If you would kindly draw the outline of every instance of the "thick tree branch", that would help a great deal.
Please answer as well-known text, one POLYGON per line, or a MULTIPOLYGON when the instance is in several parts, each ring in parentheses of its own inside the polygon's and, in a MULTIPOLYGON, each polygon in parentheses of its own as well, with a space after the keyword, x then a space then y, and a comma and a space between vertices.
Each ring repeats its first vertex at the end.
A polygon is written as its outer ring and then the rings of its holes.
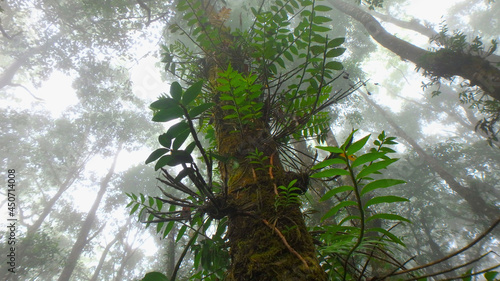
POLYGON ((417 67, 424 69, 426 73, 443 78, 450 78, 454 76, 459 76, 471 81, 471 86, 478 86, 489 95, 496 100, 500 100, 500 70, 492 65, 485 59, 479 56, 442 49, 435 52, 430 52, 416 46, 398 38, 387 32, 377 20, 372 15, 353 5, 347 3, 341 0, 330 0, 333 6, 344 13, 363 24, 372 38, 383 46, 399 56, 403 59, 415 63, 417 67))

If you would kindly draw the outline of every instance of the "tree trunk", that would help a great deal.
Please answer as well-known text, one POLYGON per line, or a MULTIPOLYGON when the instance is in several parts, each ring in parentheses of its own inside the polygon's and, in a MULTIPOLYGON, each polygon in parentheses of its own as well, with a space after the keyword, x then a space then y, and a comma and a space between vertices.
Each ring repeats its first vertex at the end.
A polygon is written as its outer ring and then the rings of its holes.
POLYGON ((227 235, 230 247, 231 264, 227 280, 243 281, 248 280, 303 280, 317 281, 326 280, 326 275, 319 264, 311 236, 307 229, 298 204, 291 204, 275 207, 277 192, 277 186, 282 185, 287 186, 293 178, 287 178, 279 159, 276 145, 272 140, 269 130, 263 120, 256 120, 253 124, 238 132, 230 132, 234 130, 232 124, 221 118, 216 118, 216 137, 220 155, 227 156, 232 159, 225 163, 221 163, 220 169, 222 178, 227 184, 228 205, 235 210, 229 216, 227 235), (269 169, 257 170, 246 156, 257 149, 268 157, 266 165, 271 165, 269 169))
POLYGON ((176 258, 175 251, 176 247, 175 243, 175 239, 177 232, 175 228, 173 228, 170 232, 167 237, 166 261, 166 276, 167 276, 171 277, 174 271, 176 262, 175 256, 176 258))
POLYGON ((39 217, 37 219, 32 225, 28 227, 27 232, 27 236, 35 233, 40 227, 52 210, 55 204, 66 190, 69 188, 80 175, 86 164, 91 157, 87 157, 80 165, 74 167, 73 170, 68 173, 68 176, 63 183, 60 183, 60 187, 54 196, 48 201, 39 217))
POLYGON ((120 238, 120 233, 126 229, 121 228, 119 234, 115 236, 115 237, 111 242, 107 244, 102 254, 98 264, 90 281, 97 281, 99 276, 99 274, 104 264, 105 260, 106 257, 110 249, 120 238))
POLYGON ((59 277, 58 281, 67 281, 71 276, 78 260, 86 244, 89 242, 88 237, 93 224, 96 219, 96 213, 101 201, 103 198, 109 184, 115 168, 117 161, 118 156, 122 148, 122 143, 120 143, 114 158, 111 166, 107 174, 102 180, 100 184, 100 188, 96 198, 83 224, 77 239, 67 259, 65 266, 62 271, 61 275, 59 277))
POLYGON ((492 65, 485 59, 481 57, 469 54, 456 52, 448 49, 442 49, 435 52, 429 52, 398 38, 387 32, 373 16, 357 7, 340 0, 329 0, 334 7, 363 24, 372 38, 383 46, 399 56, 404 60, 408 60, 416 64, 417 68, 423 68, 425 72, 438 77, 447 78, 458 76, 469 80, 472 86, 479 86, 486 93, 496 100, 500 100, 500 70, 492 65))
MULTIPOLYGON (((218 154, 227 159, 219 163, 220 177, 225 184, 224 199, 229 210, 227 235, 231 261, 226 280, 233 281, 257 280, 264 281, 327 281, 327 275, 319 264, 311 235, 308 231, 299 204, 285 202, 279 206, 276 205, 279 185, 287 186, 294 179, 296 174, 284 170, 279 157, 278 146, 272 136, 266 117, 254 117, 249 123, 236 125, 234 121, 223 118, 230 114, 228 110, 223 110, 224 101, 220 100, 218 91, 213 90, 214 112, 214 125, 218 154), (248 156, 257 150, 268 158, 262 163, 266 168, 250 162, 248 156)), ((217 41, 221 41, 225 44, 211 54, 207 53, 207 78, 211 85, 217 85, 217 73, 229 66, 245 74, 244 61, 239 57, 235 59, 224 52, 226 46, 232 46, 234 38, 230 33, 228 28, 217 22, 217 9, 207 3, 202 7, 211 24, 218 29, 217 41)))

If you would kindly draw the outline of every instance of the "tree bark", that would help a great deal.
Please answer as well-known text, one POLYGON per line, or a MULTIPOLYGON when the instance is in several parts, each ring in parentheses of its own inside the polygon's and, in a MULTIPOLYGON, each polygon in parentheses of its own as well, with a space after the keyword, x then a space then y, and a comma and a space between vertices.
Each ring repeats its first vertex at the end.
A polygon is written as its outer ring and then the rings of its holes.
POLYGON ((122 148, 122 143, 120 143, 116 153, 113 160, 112 164, 108 172, 102 180, 100 184, 100 188, 96 198, 83 224, 77 239, 75 243, 72 248, 61 274, 58 279, 58 281, 67 281, 71 276, 76 266, 76 264, 86 244, 89 242, 88 237, 93 224, 95 222, 97 210, 111 180, 112 175, 113 176, 118 156, 122 148))
POLYGON ((221 175, 223 180, 227 182, 228 205, 235 210, 229 215, 227 235, 230 247, 231 264, 227 280, 243 281, 248 280, 306 280, 315 281, 326 280, 326 275, 319 264, 311 236, 307 229, 300 209, 297 204, 275 207, 276 193, 277 186, 282 185, 287 186, 293 178, 288 179, 278 157, 277 146, 272 140, 269 130, 264 122, 256 120, 253 125, 240 132, 233 133, 233 126, 221 118, 216 118, 217 141, 220 155, 230 156, 231 160, 226 163, 221 163, 221 175), (257 170, 246 156, 257 149, 269 158, 265 165, 271 165, 269 169, 257 170))
POLYGON ((454 76, 459 76, 470 81, 471 86, 479 86, 482 90, 493 98, 500 101, 500 69, 496 68, 485 59, 479 56, 458 52, 447 49, 442 49, 435 52, 427 51, 398 38, 387 32, 373 16, 357 7, 340 0, 329 0, 334 7, 358 21, 364 26, 373 39, 383 46, 399 56, 403 59, 413 62, 418 68, 422 68, 425 72, 434 76, 445 78, 450 78, 454 76))

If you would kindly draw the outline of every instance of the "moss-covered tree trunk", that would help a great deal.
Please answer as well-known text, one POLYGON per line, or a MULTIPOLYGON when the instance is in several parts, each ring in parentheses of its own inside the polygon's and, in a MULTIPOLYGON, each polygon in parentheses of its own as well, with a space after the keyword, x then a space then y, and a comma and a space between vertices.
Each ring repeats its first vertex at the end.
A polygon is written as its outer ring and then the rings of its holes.
POLYGON ((256 120, 242 131, 234 132, 233 125, 229 122, 224 122, 223 118, 215 118, 220 121, 216 124, 216 136, 220 154, 231 159, 225 163, 221 163, 222 178, 227 182, 228 203, 234 211, 229 215, 228 236, 230 246, 231 264, 227 280, 326 280, 326 274, 319 265, 312 239, 306 228, 303 216, 298 205, 294 204, 275 206, 277 195, 277 186, 286 185, 293 179, 283 169, 278 156, 276 144, 273 142, 267 125, 261 120, 256 120), (265 164, 252 164, 247 156, 256 149, 268 157, 265 164))

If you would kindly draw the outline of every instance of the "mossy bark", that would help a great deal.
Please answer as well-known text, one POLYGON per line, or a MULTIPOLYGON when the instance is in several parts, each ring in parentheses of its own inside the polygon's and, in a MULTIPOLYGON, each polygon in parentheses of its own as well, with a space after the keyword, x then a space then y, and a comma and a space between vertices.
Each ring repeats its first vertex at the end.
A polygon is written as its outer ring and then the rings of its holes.
POLYGON ((227 200, 233 212, 229 214, 229 220, 227 237, 229 241, 231 261, 231 265, 226 280, 234 281, 255 280, 311 280, 319 281, 327 279, 325 273, 319 264, 311 236, 307 230, 303 216, 297 203, 286 206, 275 206, 277 186, 289 183, 279 159, 276 145, 272 139, 265 123, 261 120, 256 120, 241 131, 235 132, 233 124, 218 118, 216 124, 219 153, 229 158, 227 162, 220 164, 221 177, 227 182, 227 200), (264 165, 252 164, 246 156, 257 149, 268 157, 264 165))

